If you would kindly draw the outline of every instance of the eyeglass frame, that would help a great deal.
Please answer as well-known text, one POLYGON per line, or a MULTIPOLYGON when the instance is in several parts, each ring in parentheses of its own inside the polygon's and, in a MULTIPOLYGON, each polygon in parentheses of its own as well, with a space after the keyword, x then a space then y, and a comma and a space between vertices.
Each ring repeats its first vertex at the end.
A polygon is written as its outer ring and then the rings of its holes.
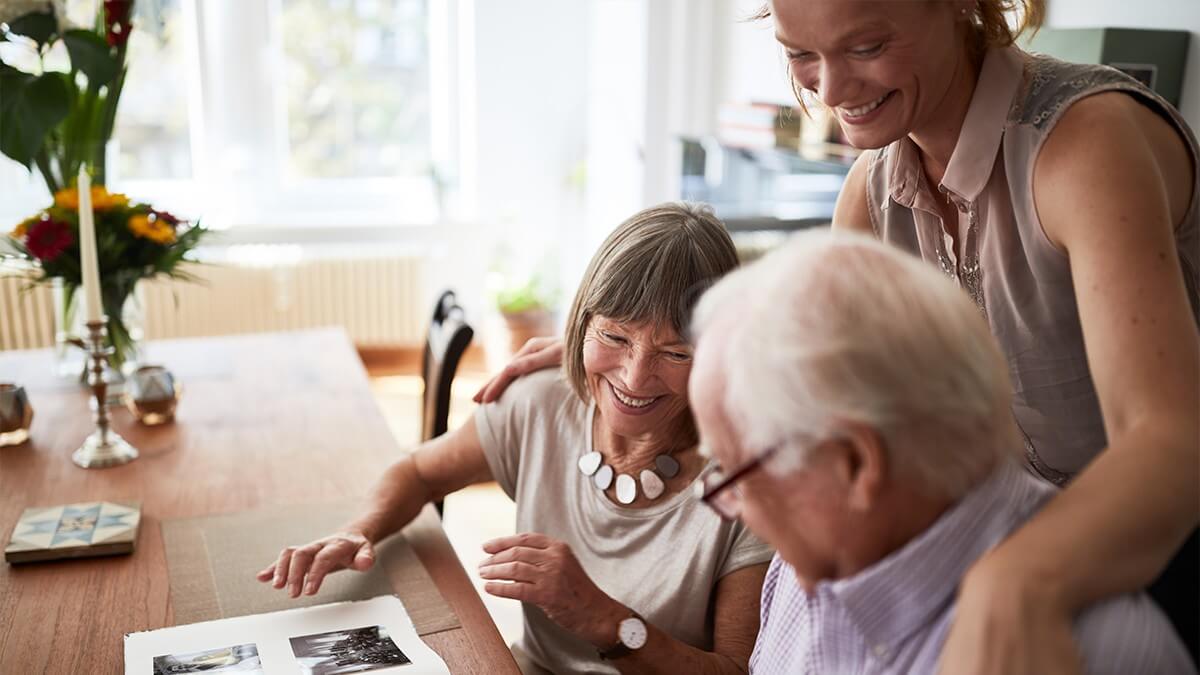
POLYGON ((717 513, 722 519, 729 521, 737 520, 740 516, 740 505, 737 513, 729 513, 714 503, 715 499, 723 492, 733 488, 754 471, 762 467, 764 463, 781 449, 784 444, 777 444, 767 448, 751 459, 744 462, 714 485, 707 485, 707 477, 720 470, 719 464, 715 465, 701 477, 700 485, 702 489, 700 496, 700 501, 717 513))

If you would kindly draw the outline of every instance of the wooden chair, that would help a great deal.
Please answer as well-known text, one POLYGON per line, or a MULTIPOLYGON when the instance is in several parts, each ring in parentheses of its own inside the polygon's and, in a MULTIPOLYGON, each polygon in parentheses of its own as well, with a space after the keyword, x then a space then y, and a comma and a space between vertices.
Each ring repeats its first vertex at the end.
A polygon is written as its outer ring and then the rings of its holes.
MULTIPOLYGON (((452 383, 462 356, 472 339, 475 331, 466 323, 463 309, 458 305, 455 292, 448 290, 441 294, 435 306, 424 349, 422 370, 423 386, 421 426, 421 440, 425 441, 441 435, 447 432, 452 383)), ((437 501, 436 506, 439 516, 443 510, 443 501, 437 501)))

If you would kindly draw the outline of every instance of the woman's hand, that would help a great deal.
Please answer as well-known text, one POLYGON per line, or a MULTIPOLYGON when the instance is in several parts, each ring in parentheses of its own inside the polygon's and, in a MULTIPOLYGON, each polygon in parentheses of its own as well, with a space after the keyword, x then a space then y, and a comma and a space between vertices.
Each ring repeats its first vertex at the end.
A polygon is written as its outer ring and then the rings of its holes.
POLYGON ((563 341, 556 337, 539 337, 530 339, 514 356, 511 362, 498 374, 491 379, 474 395, 473 400, 477 403, 484 404, 497 400, 511 382, 521 376, 540 370, 560 365, 563 357, 563 341))
POLYGON ((312 595, 318 591, 325 576, 331 572, 343 569, 366 571, 375 563, 375 554, 373 545, 363 534, 355 532, 340 532, 314 541, 306 545, 297 547, 291 546, 284 548, 275 562, 258 573, 255 577, 261 582, 271 582, 276 589, 287 587, 290 597, 296 598, 302 593, 312 595))
POLYGON ((523 533, 486 542, 482 548, 492 555, 479 565, 480 576, 487 581, 484 590, 495 596, 519 600, 539 607, 550 619, 577 636, 600 647, 611 646, 617 640, 616 627, 618 622, 630 615, 630 611, 598 588, 587 575, 566 543, 538 533, 523 533))
POLYGON ((1082 666, 1078 648, 1073 637, 1071 613, 1055 599, 1040 576, 1018 566, 1007 567, 999 556, 991 555, 979 560, 965 577, 959 591, 952 626, 942 650, 939 668, 940 675, 1017 675, 1035 672, 1061 674, 1082 673, 1082 666))

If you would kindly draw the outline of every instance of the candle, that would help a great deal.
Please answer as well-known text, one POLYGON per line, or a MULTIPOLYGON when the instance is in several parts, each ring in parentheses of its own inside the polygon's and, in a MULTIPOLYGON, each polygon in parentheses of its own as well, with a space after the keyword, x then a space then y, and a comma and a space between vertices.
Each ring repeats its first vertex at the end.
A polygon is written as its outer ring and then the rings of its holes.
POLYGON ((94 219, 91 197, 90 177, 85 167, 81 165, 77 182, 79 210, 81 266, 86 321, 100 321, 103 315, 100 287, 94 219))

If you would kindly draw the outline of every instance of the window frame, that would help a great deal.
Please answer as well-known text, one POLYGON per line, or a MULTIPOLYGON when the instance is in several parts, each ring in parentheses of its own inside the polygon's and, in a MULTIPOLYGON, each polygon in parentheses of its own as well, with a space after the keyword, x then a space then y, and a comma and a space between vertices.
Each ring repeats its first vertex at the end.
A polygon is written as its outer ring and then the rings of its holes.
MULTIPOLYGON (((284 0, 180 0, 183 24, 178 37, 184 40, 191 178, 163 179, 124 179, 117 173, 109 187, 183 216, 201 218, 208 227, 219 230, 304 230, 306 240, 326 229, 326 239, 337 240, 348 226, 422 228, 444 221, 455 209, 452 203, 457 196, 454 177, 462 173, 459 106, 463 93, 459 51, 465 36, 459 35, 461 4, 471 0, 427 0, 431 164, 441 180, 423 176, 343 178, 294 178, 287 171, 288 138, 285 82, 281 75, 285 59, 279 23, 284 0), (238 50, 229 45, 250 45, 238 50)), ((40 182, 14 179, 0 181, 20 192, 43 188, 40 182)), ((13 200, 25 206, 33 197, 13 200)), ((19 219, 29 214, 0 214, 19 219)))

